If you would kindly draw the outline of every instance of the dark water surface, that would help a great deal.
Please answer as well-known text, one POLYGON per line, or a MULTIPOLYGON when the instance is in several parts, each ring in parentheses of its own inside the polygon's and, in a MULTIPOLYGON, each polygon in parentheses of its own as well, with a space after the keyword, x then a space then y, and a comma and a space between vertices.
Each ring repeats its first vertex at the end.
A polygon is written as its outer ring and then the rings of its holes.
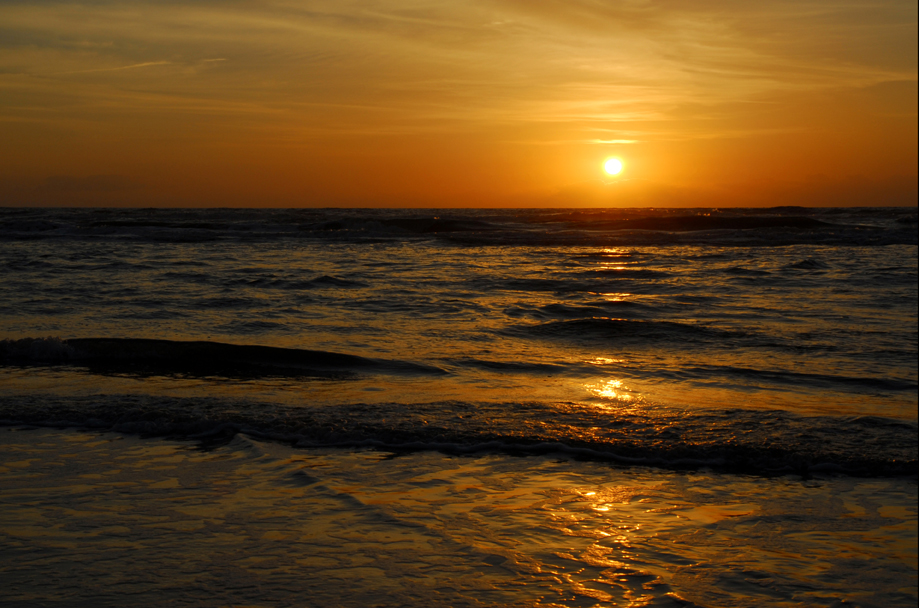
MULTIPOLYGON (((301 451, 374 448, 392 454, 439 452, 438 458, 497 458, 522 474, 547 458, 564 458, 571 475, 597 475, 598 467, 660 467, 672 471, 709 471, 707 484, 772 484, 775 478, 846 474, 862 483, 891 484, 913 497, 917 467, 917 236, 915 209, 776 209, 764 210, 0 210, 0 418, 8 424, 71 426, 209 442, 217 450, 241 431, 254 438, 283 440, 301 451)), ((915 556, 910 581, 896 575, 884 600, 860 596, 863 606, 915 601, 915 556)), ((697 600, 703 605, 772 605, 742 591, 727 604, 697 600)), ((822 582, 809 581, 836 599, 849 597, 839 582, 822 582)), ((793 592, 777 583, 774 605, 822 605, 792 602, 793 592)), ((915 504, 904 516, 907 537, 915 538, 915 504)), ((383 464, 353 484, 371 487, 383 464)), ((611 601, 571 591, 581 601, 611 601)))

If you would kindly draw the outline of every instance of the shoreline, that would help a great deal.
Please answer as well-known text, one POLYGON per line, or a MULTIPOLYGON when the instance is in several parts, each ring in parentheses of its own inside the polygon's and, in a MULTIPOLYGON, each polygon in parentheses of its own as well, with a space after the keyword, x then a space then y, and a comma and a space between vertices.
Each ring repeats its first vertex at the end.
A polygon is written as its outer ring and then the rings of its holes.
POLYGON ((8 590, 5 605, 167 605, 193 601, 196 605, 583 606, 648 601, 651 606, 722 605, 778 606, 793 599, 814 604, 845 600, 864 606, 908 606, 916 602, 916 482, 894 479, 769 479, 701 471, 677 472, 569 460, 562 457, 482 455, 456 457, 430 452, 397 455, 365 450, 293 448, 237 435, 229 443, 205 449, 193 442, 71 429, 7 429, 0 430, 2 454, 0 586, 8 590))

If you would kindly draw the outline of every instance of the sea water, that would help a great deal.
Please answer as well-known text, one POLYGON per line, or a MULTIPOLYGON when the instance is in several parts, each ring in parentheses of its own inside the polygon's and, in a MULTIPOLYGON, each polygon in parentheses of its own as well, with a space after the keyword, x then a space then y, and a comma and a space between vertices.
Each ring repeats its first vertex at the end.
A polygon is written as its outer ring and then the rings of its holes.
POLYGON ((14 602, 145 604, 154 596, 207 605, 788 605, 914 605, 916 600, 917 238, 915 209, 779 209, 675 210, 0 210, 0 417, 6 425, 0 577, 14 602), (162 526, 141 522, 145 509, 159 510, 162 526), (92 534, 66 534, 77 520, 92 534), (113 579, 105 591, 85 581, 113 579), (101 559, 93 569, 77 553, 101 559), (86 505, 78 518, 68 500, 86 505))

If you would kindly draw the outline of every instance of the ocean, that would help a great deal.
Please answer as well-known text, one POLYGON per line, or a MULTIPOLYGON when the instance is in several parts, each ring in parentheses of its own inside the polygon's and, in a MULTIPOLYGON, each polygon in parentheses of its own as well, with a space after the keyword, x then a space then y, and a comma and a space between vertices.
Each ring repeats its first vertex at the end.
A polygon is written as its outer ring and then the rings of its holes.
POLYGON ((0 598, 5 606, 159 605, 250 606, 915 606, 917 599, 917 209, 780 207, 768 209, 0 209, 0 480, 0 598))

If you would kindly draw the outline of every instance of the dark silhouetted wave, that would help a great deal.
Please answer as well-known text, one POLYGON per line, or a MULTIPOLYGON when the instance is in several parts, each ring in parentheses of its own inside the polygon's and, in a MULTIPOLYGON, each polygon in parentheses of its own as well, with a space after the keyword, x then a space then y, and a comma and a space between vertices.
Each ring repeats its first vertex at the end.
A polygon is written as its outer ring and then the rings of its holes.
POLYGON ((874 416, 842 417, 796 415, 783 411, 756 411, 740 409, 683 411, 630 408, 619 410, 539 402, 491 403, 448 401, 421 403, 357 403, 329 408, 309 408, 243 400, 139 395, 105 395, 66 397, 27 394, 0 396, 0 424, 26 424, 57 427, 85 427, 146 435, 182 437, 209 443, 229 442, 238 432, 306 447, 370 447, 392 452, 434 450, 450 454, 505 453, 520 455, 564 454, 587 460, 680 469, 712 468, 729 472, 768 475, 831 473, 865 476, 913 476, 917 474, 917 424, 874 416))
POLYGON ((639 303, 628 301, 602 301, 589 306, 557 303, 537 307, 533 306, 519 305, 505 309, 504 314, 512 318, 522 318, 526 317, 540 320, 557 319, 580 319, 586 317, 603 317, 613 313, 619 315, 639 316, 646 313, 651 307, 639 303))
POLYGON ((601 222, 594 224, 592 229, 619 230, 647 230, 677 232, 685 232, 709 230, 747 230, 777 228, 815 229, 833 227, 831 223, 809 217, 791 216, 771 216, 749 217, 701 215, 680 215, 667 217, 649 217, 601 222))
POLYGON ((503 210, 359 209, 130 209, 0 209, 0 240, 76 239, 182 243, 224 241, 255 242, 309 239, 349 243, 368 243, 426 239, 473 245, 539 246, 568 245, 627 246, 682 244, 714 244, 726 246, 768 246, 810 243, 848 246, 861 245, 917 244, 914 208, 819 209, 780 207, 768 209, 507 209, 503 210))
POLYGON ((726 366, 710 366, 685 367, 660 376, 673 379, 701 380, 711 382, 719 379, 736 380, 746 383, 760 384, 761 383, 788 386, 799 386, 811 388, 854 389, 892 391, 916 391, 919 387, 914 381, 892 378, 806 373, 784 370, 767 370, 726 366))
POLYGON ((87 367, 95 371, 120 371, 150 373, 178 373, 192 375, 213 375, 231 377, 284 376, 337 376, 359 373, 443 375, 445 371, 432 366, 402 361, 376 359, 331 352, 252 345, 242 345, 214 342, 119 338, 84 338, 63 340, 55 338, 0 340, 0 363, 8 365, 53 365, 67 364, 87 367))
POLYGON ((667 321, 650 321, 600 317, 548 322, 539 324, 511 326, 505 331, 513 335, 526 335, 539 338, 564 339, 585 342, 621 343, 653 345, 662 342, 670 342, 705 341, 747 337, 748 333, 722 330, 699 325, 667 321))

